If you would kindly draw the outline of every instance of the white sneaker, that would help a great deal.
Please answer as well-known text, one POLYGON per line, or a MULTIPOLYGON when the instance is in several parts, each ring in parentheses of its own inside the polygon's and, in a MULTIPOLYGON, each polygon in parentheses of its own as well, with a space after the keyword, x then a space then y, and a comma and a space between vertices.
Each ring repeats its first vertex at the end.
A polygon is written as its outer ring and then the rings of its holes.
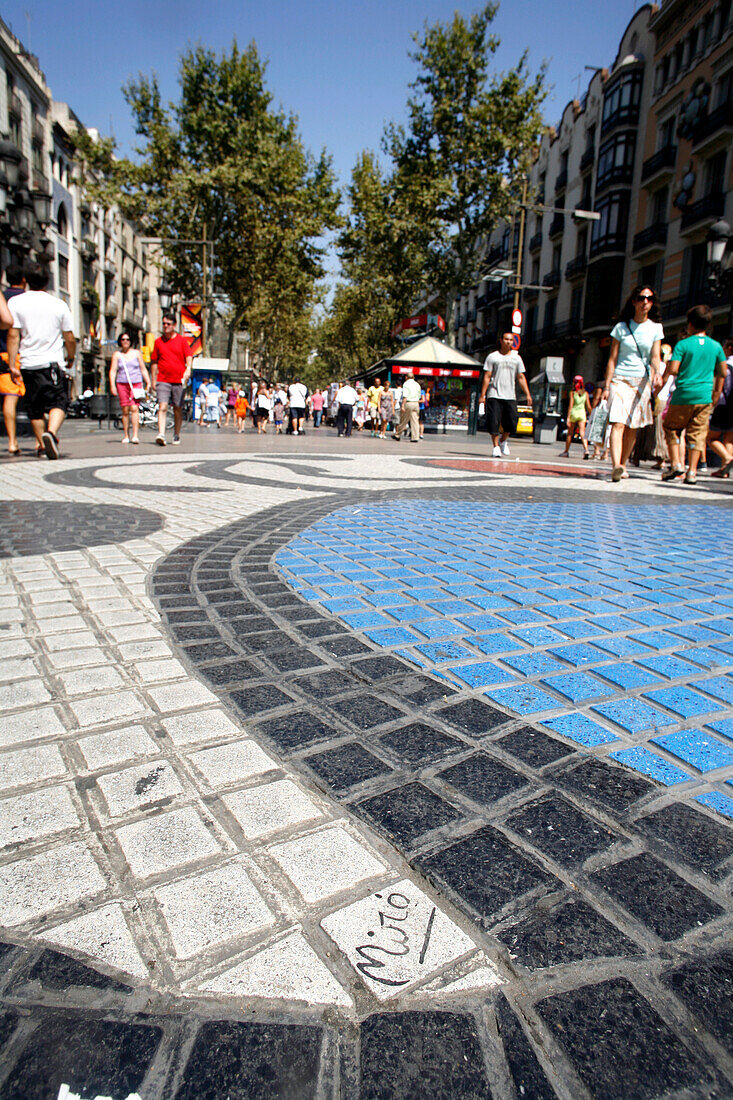
POLYGON ((492 457, 496 458, 500 458, 502 454, 501 448, 499 446, 495 446, 492 453, 492 457))
POLYGON ((508 443, 508 441, 504 441, 501 445, 501 451, 502 455, 506 456, 510 456, 510 449, 508 443))

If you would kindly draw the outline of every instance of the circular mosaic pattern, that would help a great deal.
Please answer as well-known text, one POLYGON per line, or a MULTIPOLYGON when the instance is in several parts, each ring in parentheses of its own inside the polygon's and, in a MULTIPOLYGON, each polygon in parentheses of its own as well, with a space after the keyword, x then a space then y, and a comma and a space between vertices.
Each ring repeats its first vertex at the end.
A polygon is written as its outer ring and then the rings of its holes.
POLYGON ((0 503, 0 557, 25 556, 66 551, 107 544, 116 544, 134 538, 145 537, 160 529, 163 521, 160 515, 149 510, 110 505, 14 501, 0 503))

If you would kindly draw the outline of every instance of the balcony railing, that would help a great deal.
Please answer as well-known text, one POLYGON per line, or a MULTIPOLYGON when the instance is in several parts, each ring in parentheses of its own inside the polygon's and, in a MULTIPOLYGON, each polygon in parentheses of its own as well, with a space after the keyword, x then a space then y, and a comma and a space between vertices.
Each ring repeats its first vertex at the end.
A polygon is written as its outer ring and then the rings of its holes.
POLYGON ((631 184, 633 177, 633 164, 629 165, 621 165, 613 166, 598 175, 596 181, 596 193, 605 188, 611 185, 626 184, 631 184))
POLYGON ((543 237, 542 231, 538 231, 530 238, 528 247, 530 252, 538 251, 541 248, 543 237))
POLYGON ((476 309, 474 308, 468 310, 467 315, 467 323, 471 323, 475 322, 476 318, 476 309))
POLYGON ((721 130, 733 128, 733 101, 729 99, 720 105, 714 110, 700 120, 695 127, 693 134, 693 148, 713 137, 721 130))
POLYGON ((684 317, 691 306, 698 303, 693 302, 689 294, 677 296, 677 297, 661 303, 661 307, 662 320, 667 321, 684 317))
POLYGON ((639 108, 638 104, 627 104, 619 107, 603 121, 601 129, 603 135, 615 127, 622 124, 627 125, 637 125, 639 118, 639 108))
POLYGON ((542 280, 542 285, 547 288, 554 289, 558 287, 562 280, 562 273, 560 269, 554 269, 547 273, 542 280))
POLYGON ((553 218, 550 224, 548 234, 551 240, 552 239, 563 234, 565 225, 565 216, 560 213, 556 213, 553 218))
POLYGON ((497 301, 501 295, 501 281, 494 281, 489 284, 486 293, 487 304, 497 301))
POLYGON ((556 329, 555 322, 547 324, 537 331, 537 343, 539 344, 544 343, 554 338, 556 329))
POLYGON ((566 188, 568 180, 568 170, 564 169, 557 175, 555 182, 555 193, 558 193, 566 188))
POLYGON ((593 165, 595 158, 595 148, 590 146, 583 154, 580 161, 580 171, 583 172, 588 170, 593 165))
POLYGON ((590 256, 594 258, 599 255, 608 252, 624 252, 626 248, 626 239, 627 235, 626 230, 622 232, 608 233, 592 242, 590 248, 590 256))
POLYGON ((8 111, 18 120, 22 120, 22 101, 17 92, 12 92, 8 98, 8 111))
POLYGON ((487 266, 492 267, 501 261, 505 256, 503 245, 499 244, 492 247, 489 251, 487 257, 487 266))
POLYGON ((37 148, 42 148, 44 144, 44 128, 43 121, 37 117, 35 115, 32 122, 32 142, 37 148))
POLYGON ((587 261, 585 255, 579 256, 568 262, 565 268, 565 275, 566 279, 572 279, 577 277, 583 273, 587 266, 587 261))
POLYGON ((109 296, 106 301, 105 306, 105 316, 115 318, 118 313, 118 305, 116 300, 113 296, 109 296))
POLYGON ((535 287, 528 287, 523 292, 523 296, 525 301, 533 301, 537 299, 539 295, 539 290, 535 287))
POLYGON ((97 258, 97 243, 91 238, 82 238, 80 249, 82 255, 85 260, 90 261, 97 258))
POLYGON ((721 192, 714 192, 691 204, 683 209, 681 221, 681 229, 686 230, 706 220, 714 220, 723 215, 725 207, 725 195, 721 192))
POLYGON ((653 177, 666 170, 673 170, 676 164, 677 150, 677 146, 671 144, 663 147, 655 154, 642 163, 641 181, 644 182, 653 177))
POLYGON ((633 253, 635 254, 647 249, 658 246, 664 247, 667 240, 668 226, 666 222, 658 222, 635 234, 633 241, 633 253))
POLYGON ((581 323, 579 318, 571 318, 571 319, 555 324, 554 338, 569 337, 576 337, 581 335, 581 323))

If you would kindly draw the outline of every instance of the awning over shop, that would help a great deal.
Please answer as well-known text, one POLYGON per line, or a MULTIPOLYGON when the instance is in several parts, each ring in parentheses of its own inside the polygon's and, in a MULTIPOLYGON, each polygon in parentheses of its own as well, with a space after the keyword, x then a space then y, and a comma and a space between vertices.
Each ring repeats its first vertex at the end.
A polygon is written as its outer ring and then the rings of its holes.
POLYGON ((418 340, 393 357, 383 359, 369 368, 365 373, 365 378, 371 378, 389 370, 396 374, 405 374, 414 372, 423 377, 454 377, 470 379, 479 377, 483 368, 483 364, 470 356, 430 336, 426 336, 418 340))

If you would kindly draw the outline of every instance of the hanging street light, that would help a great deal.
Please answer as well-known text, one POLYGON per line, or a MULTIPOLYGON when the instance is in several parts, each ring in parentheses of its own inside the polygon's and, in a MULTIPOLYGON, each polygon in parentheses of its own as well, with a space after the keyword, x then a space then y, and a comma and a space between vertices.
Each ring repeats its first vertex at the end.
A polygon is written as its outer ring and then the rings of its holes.
POLYGON ((159 298, 161 308, 164 313, 169 311, 171 309, 173 302, 173 290, 166 282, 162 282, 159 286, 157 291, 159 298))

